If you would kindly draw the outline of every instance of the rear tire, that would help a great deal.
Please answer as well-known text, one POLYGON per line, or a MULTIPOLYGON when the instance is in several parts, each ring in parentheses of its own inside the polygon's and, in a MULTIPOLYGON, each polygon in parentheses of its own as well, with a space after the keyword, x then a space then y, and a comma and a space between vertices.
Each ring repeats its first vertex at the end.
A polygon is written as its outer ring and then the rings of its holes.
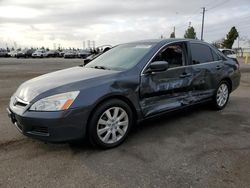
POLYGON ((134 119, 132 111, 128 104, 120 100, 116 99, 112 99, 103 103, 96 108, 90 119, 88 127, 88 135, 90 143, 101 148, 106 149, 112 148, 117 146, 121 144, 126 138, 133 123, 134 123, 134 119))
POLYGON ((229 99, 230 89, 228 82, 224 81, 222 81, 219 85, 213 98, 213 105, 214 109, 219 110, 220 110, 224 109, 227 104, 229 99))

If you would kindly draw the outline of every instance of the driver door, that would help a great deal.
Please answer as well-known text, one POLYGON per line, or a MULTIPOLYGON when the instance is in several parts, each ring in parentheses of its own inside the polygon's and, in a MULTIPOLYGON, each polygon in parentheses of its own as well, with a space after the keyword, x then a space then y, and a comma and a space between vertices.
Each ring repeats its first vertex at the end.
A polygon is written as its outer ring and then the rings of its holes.
POLYGON ((191 69, 187 66, 188 62, 187 53, 187 46, 185 42, 177 42, 179 43, 170 44, 165 47, 156 55, 142 74, 141 76, 140 89, 140 103, 144 116, 146 117, 157 114, 162 112, 171 110, 187 105, 192 101, 192 97, 188 97, 191 86, 190 88, 192 74, 191 69), (169 63, 169 68, 165 71, 146 73, 147 69, 149 68, 151 63, 156 61, 165 61, 169 63))

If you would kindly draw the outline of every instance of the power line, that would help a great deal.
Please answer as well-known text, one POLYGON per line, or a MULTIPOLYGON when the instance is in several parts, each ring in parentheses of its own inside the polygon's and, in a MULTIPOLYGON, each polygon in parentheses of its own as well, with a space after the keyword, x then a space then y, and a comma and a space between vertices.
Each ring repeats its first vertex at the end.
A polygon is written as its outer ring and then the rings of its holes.
MULTIPOLYGON (((187 22, 189 22, 195 17, 199 15, 200 15, 200 8, 198 9, 195 10, 197 11, 194 11, 192 15, 185 19, 189 21, 187 22)), ((178 30, 186 26, 187 26, 188 23, 182 24, 184 23, 177 25, 176 29, 178 30)), ((204 7, 208 6, 209 4, 208 2, 204 7)))
POLYGON ((220 25, 216 24, 218 25, 213 25, 209 27, 206 31, 207 32, 212 32, 214 31, 223 29, 227 27, 232 27, 232 25, 236 26, 237 28, 241 27, 245 27, 244 26, 249 24, 248 18, 249 20, 249 15, 246 16, 246 15, 243 17, 238 17, 238 19, 242 19, 243 20, 238 21, 232 20, 234 21, 228 22, 230 20, 226 20, 220 23, 220 25), (248 20, 245 20, 243 19, 247 19, 248 20), (240 24, 245 24, 243 25, 240 24), (226 22, 228 23, 225 23, 226 22))
POLYGON ((250 25, 248 24, 250 23, 243 25, 239 25, 236 23, 232 23, 234 24, 225 24, 223 25, 211 27, 207 30, 205 31, 208 32, 220 31, 227 28, 231 28, 232 26, 233 25, 238 29, 238 28, 241 29, 239 28, 243 28, 250 25))
MULTIPOLYGON (((223 0, 225 1, 218 2, 215 4, 210 2, 205 5, 202 9, 203 9, 202 14, 201 34, 201 40, 205 39, 204 38, 205 18, 205 13, 206 11, 210 11, 215 9, 225 4, 230 2, 232 0, 223 0)), ((225 24, 229 26, 221 25, 220 25, 214 29, 209 28, 208 31, 209 31, 213 32, 208 34, 210 36, 212 34, 222 32, 224 31, 220 31, 225 27, 231 27, 232 23, 231 21, 230 26, 228 25, 230 24, 225 24), (220 32, 215 32, 215 31, 219 31, 220 32), (220 28, 222 29, 219 29, 220 28)), ((178 31, 180 31, 183 27, 188 26, 188 23, 182 24, 175 25, 175 29, 178 31)), ((199 13, 195 13, 195 12, 199 11, 198 10, 194 12, 194 14, 187 18, 185 19, 189 22, 193 20, 199 13)), ((233 20, 233 25, 235 25, 238 27, 240 26, 237 26, 240 23, 244 23, 249 21, 247 20, 241 20, 238 22, 234 22, 233 20)), ((248 15, 244 15, 244 17, 239 17, 239 19, 246 19, 250 16, 248 15)), ((207 35, 207 30, 206 33, 207 35)), ((228 21, 227 19, 226 21, 228 21)))
MULTIPOLYGON (((202 15, 202 20, 201 35, 201 40, 203 40, 204 31, 204 27, 205 13, 207 10, 211 10, 217 8, 217 7, 222 5, 230 1, 231 0, 225 0, 225 1, 218 3, 214 5, 208 9, 204 8, 207 6, 210 6, 211 3, 207 3, 206 6, 202 7, 203 10, 202 15)), ((185 26, 187 25, 185 24, 183 24, 180 26, 177 25, 176 28, 176 30, 179 30, 185 26)), ((189 21, 199 14, 200 13, 197 13, 193 15, 187 19, 185 19, 189 21)))
MULTIPOLYGON (((182 24, 184 23, 177 25, 176 29, 178 30, 186 26, 187 26, 188 23, 182 24)), ((188 17, 186 20, 188 20, 188 22, 192 19, 199 14, 201 13, 196 13, 194 14, 193 15, 188 17)), ((200 10, 200 9, 199 8, 199 10, 200 10)))
MULTIPOLYGON (((195 13, 186 19, 189 23, 194 17, 195 17, 199 15, 201 13, 197 11, 200 11, 200 8, 198 9, 195 11, 193 12, 195 13), (196 13, 197 12, 199 13, 196 13)), ((218 7, 216 6, 220 6, 224 4, 229 1, 231 0, 226 0, 222 2, 220 2, 220 3, 213 6, 211 6, 213 7, 208 9, 210 10, 216 8, 218 7)), ((179 30, 188 25, 187 24, 187 23, 183 24, 176 25, 176 30, 179 30)), ((210 6, 211 4, 212 3, 207 3, 204 7, 210 6)))
MULTIPOLYGON (((225 37, 229 31, 230 30, 223 32, 225 31, 219 30, 213 30, 215 31, 206 33, 206 36, 210 36, 208 37, 219 35, 222 37, 225 37)), ((239 33, 240 31, 241 33, 249 30, 250 29, 250 25, 247 25, 247 26, 243 28, 239 28, 237 29, 239 33)))
POLYGON ((231 0, 224 0, 224 1, 214 5, 215 6, 213 6, 207 9, 210 11, 219 7, 220 6, 221 6, 229 2, 231 0))

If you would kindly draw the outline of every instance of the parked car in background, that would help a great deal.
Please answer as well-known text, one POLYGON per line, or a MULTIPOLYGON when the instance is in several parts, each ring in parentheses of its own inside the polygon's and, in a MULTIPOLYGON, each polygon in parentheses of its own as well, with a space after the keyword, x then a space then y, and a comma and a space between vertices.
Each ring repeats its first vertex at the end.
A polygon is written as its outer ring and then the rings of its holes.
POLYGON ((83 62, 84 62, 83 65, 86 65, 93 60, 99 56, 101 54, 93 54, 89 55, 89 56, 85 58, 83 62))
POLYGON ((77 56, 77 52, 72 50, 68 51, 64 53, 64 58, 76 58, 77 56))
POLYGON ((219 49, 224 55, 236 61, 237 62, 238 62, 236 52, 234 50, 230 49, 219 49))
POLYGON ((86 50, 79 50, 77 53, 77 57, 79 58, 83 58, 84 59, 88 57, 90 55, 91 55, 90 51, 86 50))
POLYGON ((24 58, 32 57, 32 55, 35 50, 36 49, 26 49, 28 48, 24 49, 18 52, 17 53, 16 57, 19 58, 23 57, 24 58))
POLYGON ((233 58, 237 58, 235 51, 231 49, 219 49, 222 53, 228 57, 233 58))
POLYGON ((37 50, 36 51, 32 53, 32 57, 35 58, 39 58, 46 57, 47 56, 46 51, 47 50, 41 49, 37 50))
POLYGON ((58 56, 60 57, 64 57, 64 54, 69 50, 62 50, 61 52, 60 50, 58 56))
POLYGON ((82 65, 86 65, 93 60, 102 54, 105 53, 111 49, 112 49, 112 46, 108 45, 104 45, 103 47, 99 47, 98 49, 103 49, 98 52, 100 53, 95 53, 90 55, 84 59, 84 64, 82 65))
POLYGON ((59 55, 59 51, 57 50, 50 50, 45 52, 47 58, 48 57, 58 57, 59 55))
POLYGON ((0 57, 10 57, 7 50, 5 49, 0 49, 0 57))
POLYGON ((17 50, 13 50, 11 51, 7 54, 11 57, 16 57, 18 52, 17 50))
POLYGON ((164 40, 147 40, 118 45, 96 58, 84 67, 79 66, 46 74, 23 83, 12 96, 7 110, 12 122, 24 135, 45 141, 60 142, 86 138, 93 144, 103 148, 111 148, 119 145, 125 140, 131 128, 137 122, 173 111, 189 107, 201 103, 210 102, 216 110, 221 110, 226 107, 230 94, 239 86, 241 74, 237 63, 224 55, 214 47, 202 41, 185 39, 166 39, 164 40))

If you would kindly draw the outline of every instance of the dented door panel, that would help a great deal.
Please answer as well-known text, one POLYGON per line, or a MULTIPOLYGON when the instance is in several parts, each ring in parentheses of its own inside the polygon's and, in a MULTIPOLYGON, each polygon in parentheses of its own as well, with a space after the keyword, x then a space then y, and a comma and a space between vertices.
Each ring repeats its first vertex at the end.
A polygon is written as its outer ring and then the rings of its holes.
POLYGON ((167 71, 153 74, 141 75, 140 98, 141 98, 140 102, 143 113, 145 117, 159 113, 165 111, 171 110, 189 104, 194 99, 187 99, 188 95, 190 95, 190 91, 192 88, 192 75, 190 67, 180 67, 171 69, 167 71))
POLYGON ((222 72, 224 68, 224 65, 222 61, 217 61, 219 62, 212 62, 203 64, 195 65, 192 66, 193 77, 192 86, 192 96, 196 98, 197 102, 201 101, 205 99, 210 98, 213 96, 218 84, 223 77, 223 73, 222 72), (219 69, 217 68, 220 67, 219 69))

